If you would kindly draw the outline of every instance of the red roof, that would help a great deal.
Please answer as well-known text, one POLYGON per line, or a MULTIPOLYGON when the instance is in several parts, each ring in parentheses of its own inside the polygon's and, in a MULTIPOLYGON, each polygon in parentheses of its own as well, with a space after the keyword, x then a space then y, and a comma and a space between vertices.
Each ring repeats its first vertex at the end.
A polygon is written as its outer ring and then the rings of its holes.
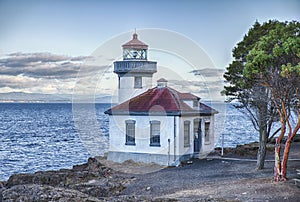
POLYGON ((204 114, 209 114, 216 113, 215 110, 201 103, 204 108, 199 110, 193 109, 189 106, 183 101, 182 97, 188 97, 198 98, 198 97, 189 93, 181 93, 171 88, 167 87, 159 88, 155 87, 137 96, 114 107, 106 111, 105 113, 110 115, 115 114, 120 114, 143 115, 151 114, 168 115, 174 115, 193 114, 197 115, 204 114))
POLYGON ((138 36, 135 32, 133 35, 133 39, 130 41, 122 45, 123 48, 132 49, 147 49, 148 47, 148 45, 139 40, 138 41, 138 36))
POLYGON ((161 79, 157 80, 157 82, 169 82, 165 79, 163 78, 159 78, 161 79))
POLYGON ((190 93, 179 93, 180 99, 185 100, 200 100, 200 98, 190 93))

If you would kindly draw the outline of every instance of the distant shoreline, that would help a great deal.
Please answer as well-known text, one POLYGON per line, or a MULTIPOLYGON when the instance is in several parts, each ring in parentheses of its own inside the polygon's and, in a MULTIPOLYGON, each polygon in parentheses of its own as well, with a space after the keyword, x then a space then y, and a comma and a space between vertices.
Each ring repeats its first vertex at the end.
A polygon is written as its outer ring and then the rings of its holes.
POLYGON ((17 104, 110 104, 114 105, 116 103, 100 102, 80 102, 64 101, 47 101, 49 102, 43 101, 0 101, 0 104, 4 104, 9 103, 7 104, 12 104, 16 103, 17 104))

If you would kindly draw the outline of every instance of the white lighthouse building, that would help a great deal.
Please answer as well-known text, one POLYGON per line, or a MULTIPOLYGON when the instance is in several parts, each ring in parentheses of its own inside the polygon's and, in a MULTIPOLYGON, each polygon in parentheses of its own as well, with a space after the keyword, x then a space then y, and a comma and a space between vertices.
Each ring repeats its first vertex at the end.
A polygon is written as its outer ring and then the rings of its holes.
POLYGON ((118 98, 119 104, 131 98, 144 92, 148 89, 152 87, 152 78, 153 74, 157 72, 157 62, 152 61, 148 61, 147 58, 148 45, 138 40, 138 35, 134 32, 132 40, 122 45, 123 51, 123 61, 118 61, 114 62, 114 71, 118 76, 118 98))
POLYGON ((109 144, 108 160, 119 162, 123 162, 127 160, 132 160, 137 162, 154 163, 161 165, 177 165, 186 160, 193 158, 201 158, 211 151, 214 147, 214 114, 219 113, 210 107, 200 102, 200 98, 190 93, 182 93, 168 86, 168 81, 162 78, 157 81, 157 86, 152 88, 152 76, 157 70, 157 62, 147 60, 147 54, 148 46, 142 42, 138 40, 138 35, 134 32, 133 39, 123 45, 123 61, 118 61, 114 62, 114 71, 118 76, 119 87, 118 92, 119 100, 119 104, 104 112, 109 115, 109 144))

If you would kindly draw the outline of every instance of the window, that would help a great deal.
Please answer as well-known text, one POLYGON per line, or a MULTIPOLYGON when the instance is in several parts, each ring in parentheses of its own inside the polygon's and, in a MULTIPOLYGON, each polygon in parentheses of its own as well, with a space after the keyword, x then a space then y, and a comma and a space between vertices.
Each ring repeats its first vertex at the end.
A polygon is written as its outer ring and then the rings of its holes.
POLYGON ((184 121, 184 147, 189 147, 190 145, 190 121, 184 121))
POLYGON ((195 138, 201 138, 201 121, 198 117, 197 119, 194 119, 194 134, 195 138))
POLYGON ((193 106, 194 108, 198 107, 199 103, 198 100, 193 100, 193 106))
POLYGON ((134 77, 134 88, 142 88, 142 77, 138 76, 134 77))
POLYGON ((126 140, 125 145, 135 145, 135 123, 137 123, 133 120, 126 120, 126 140))
POLYGON ((150 121, 150 146, 160 146, 160 121, 150 121))
POLYGON ((210 126, 210 122, 205 122, 205 142, 209 142, 210 141, 209 138, 210 140, 209 135, 210 131, 209 130, 210 126))

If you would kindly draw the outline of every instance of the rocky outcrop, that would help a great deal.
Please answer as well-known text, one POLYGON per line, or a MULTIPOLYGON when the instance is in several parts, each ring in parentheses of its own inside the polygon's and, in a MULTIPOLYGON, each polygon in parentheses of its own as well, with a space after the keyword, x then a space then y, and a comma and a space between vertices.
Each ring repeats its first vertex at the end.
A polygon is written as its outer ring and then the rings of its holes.
POLYGON ((80 192, 80 191, 62 188, 58 187, 54 187, 47 185, 25 184, 27 185, 17 185, 3 191, 2 196, 2 200, 5 201, 23 201, 27 202, 31 201, 48 202, 54 202, 58 201, 63 202, 76 201, 83 201, 96 202, 101 200, 96 199, 98 198, 88 196, 88 195, 80 192))
POLYGON ((110 175, 111 171, 109 168, 107 168, 94 158, 89 158, 87 163, 80 165, 73 166, 73 169, 62 169, 58 171, 43 171, 37 172, 33 174, 16 174, 11 176, 7 182, 5 186, 9 188, 16 185, 25 184, 42 184, 54 186, 68 186, 80 182, 86 182, 92 179, 99 178, 104 178, 110 175))
POLYGON ((117 196, 124 188, 129 179, 115 175, 113 171, 102 164, 95 158, 89 158, 87 163, 80 165, 73 166, 73 169, 63 169, 56 171, 47 171, 37 172, 33 174, 16 174, 11 176, 7 182, 0 184, 0 201, 14 201, 18 200, 21 201, 97 201, 99 198, 104 197, 117 196))

